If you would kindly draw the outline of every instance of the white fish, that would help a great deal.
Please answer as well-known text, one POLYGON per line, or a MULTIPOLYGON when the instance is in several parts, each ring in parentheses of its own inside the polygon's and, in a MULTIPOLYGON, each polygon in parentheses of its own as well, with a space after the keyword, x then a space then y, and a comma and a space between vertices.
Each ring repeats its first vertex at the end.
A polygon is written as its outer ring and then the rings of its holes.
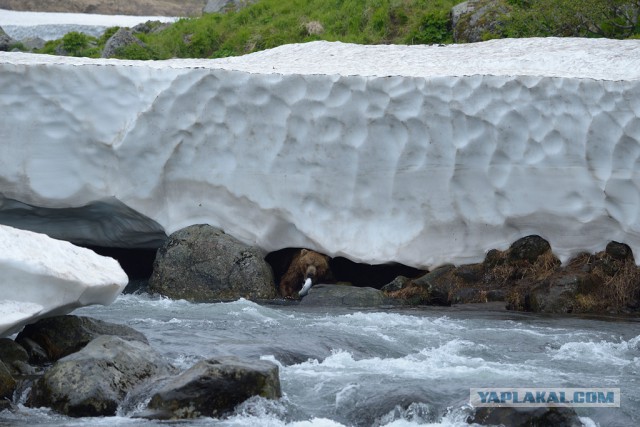
POLYGON ((312 280, 309 278, 307 278, 304 283, 303 287, 302 288, 299 292, 299 296, 302 297, 306 295, 307 295, 308 292, 312 285, 312 280))

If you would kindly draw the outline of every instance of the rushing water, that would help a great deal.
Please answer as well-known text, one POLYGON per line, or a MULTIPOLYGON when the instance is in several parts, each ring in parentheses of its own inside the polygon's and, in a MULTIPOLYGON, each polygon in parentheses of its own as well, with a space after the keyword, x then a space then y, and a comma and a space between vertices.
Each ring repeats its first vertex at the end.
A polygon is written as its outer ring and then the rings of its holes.
POLYGON ((220 355, 232 355, 269 360, 279 365, 283 396, 279 401, 251 400, 237 408, 236 413, 224 420, 202 419, 174 423, 145 421, 131 417, 138 409, 124 404, 117 417, 93 419, 73 419, 57 415, 47 410, 19 407, 18 411, 0 413, 0 425, 108 425, 321 426, 362 426, 467 425, 469 387, 620 387, 622 396, 620 408, 577 408, 585 425, 617 426, 640 425, 640 334, 637 321, 596 320, 571 317, 550 317, 501 311, 460 309, 380 310, 311 309, 298 306, 263 306, 244 300, 229 303, 199 304, 156 298, 145 295, 122 295, 112 306, 83 308, 75 313, 117 323, 124 323, 144 333, 152 345, 177 367, 185 369, 202 359, 220 355))

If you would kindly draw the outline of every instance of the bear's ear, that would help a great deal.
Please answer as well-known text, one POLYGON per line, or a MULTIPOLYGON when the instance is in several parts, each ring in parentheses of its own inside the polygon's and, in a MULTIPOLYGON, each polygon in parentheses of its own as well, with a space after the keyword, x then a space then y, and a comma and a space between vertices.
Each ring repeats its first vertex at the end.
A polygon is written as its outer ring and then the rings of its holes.
POLYGON ((308 250, 306 249, 302 249, 300 253, 302 255, 304 255, 308 253, 308 250))

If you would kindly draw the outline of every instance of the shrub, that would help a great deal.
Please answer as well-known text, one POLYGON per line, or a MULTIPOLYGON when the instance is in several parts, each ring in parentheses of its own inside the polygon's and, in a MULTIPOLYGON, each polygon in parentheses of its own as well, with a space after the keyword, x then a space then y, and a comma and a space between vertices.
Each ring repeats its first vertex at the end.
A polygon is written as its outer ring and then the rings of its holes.
POLYGON ((452 38, 450 15, 447 11, 439 10, 426 12, 422 17, 417 28, 412 31, 407 38, 407 43, 412 44, 429 44, 450 42, 452 38))
POLYGON ((71 32, 64 35, 62 39, 62 43, 61 48, 71 56, 82 56, 85 49, 89 46, 89 42, 90 38, 85 34, 78 32, 71 32))

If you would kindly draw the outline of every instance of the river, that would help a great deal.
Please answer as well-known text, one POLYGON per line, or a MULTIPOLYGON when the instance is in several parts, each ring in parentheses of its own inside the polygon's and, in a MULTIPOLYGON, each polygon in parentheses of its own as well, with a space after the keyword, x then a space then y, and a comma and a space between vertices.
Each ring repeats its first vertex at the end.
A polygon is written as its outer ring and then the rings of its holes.
POLYGON ((623 320, 546 316, 475 307, 372 310, 355 310, 263 305, 244 300, 229 303, 197 304, 149 296, 122 294, 112 306, 94 306, 76 310, 76 314, 128 325, 144 333, 152 345, 177 367, 186 369, 197 361, 214 356, 229 355, 269 360, 279 365, 283 396, 279 401, 251 400, 236 409, 236 413, 223 420, 203 419, 175 423, 146 421, 134 417, 141 408, 125 402, 116 418, 74 419, 57 415, 46 409, 31 409, 20 405, 18 411, 0 413, 0 426, 29 425, 82 426, 86 425, 277 426, 413 426, 422 425, 455 426, 466 425, 470 387, 619 387, 621 391, 621 408, 576 408, 586 426, 640 426, 640 337, 637 319, 623 320))

